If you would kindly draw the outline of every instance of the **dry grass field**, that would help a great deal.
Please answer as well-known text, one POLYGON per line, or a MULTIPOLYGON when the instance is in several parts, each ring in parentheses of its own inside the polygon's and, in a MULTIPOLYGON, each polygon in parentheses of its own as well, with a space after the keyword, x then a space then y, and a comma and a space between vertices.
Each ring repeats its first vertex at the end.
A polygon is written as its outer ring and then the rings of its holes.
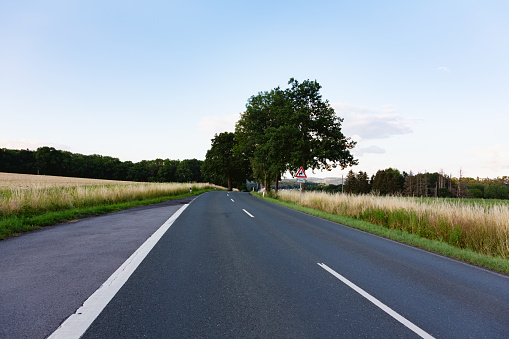
POLYGON ((77 178, 52 176, 6 173, 0 172, 0 191, 4 190, 21 188, 22 189, 29 189, 35 186, 43 187, 54 186, 62 187, 69 186, 98 185, 125 184, 132 184, 132 182, 118 181, 97 179, 77 178))
POLYGON ((188 193, 192 185, 193 191, 215 187, 213 185, 200 183, 140 183, 120 181, 90 179, 20 174, 0 173, 0 216, 41 213, 68 209, 112 204, 138 200, 151 199, 188 193))
MULTIPOLYGON (((366 195, 332 194, 317 192, 305 192, 302 196, 302 206, 311 208, 332 214, 345 216, 362 220, 375 224, 416 234, 426 238, 443 241, 461 248, 468 248, 479 253, 509 258, 509 204, 500 201, 496 202, 482 200, 413 198, 366 195)), ((283 201, 299 204, 299 191, 280 191, 276 197, 283 201)))

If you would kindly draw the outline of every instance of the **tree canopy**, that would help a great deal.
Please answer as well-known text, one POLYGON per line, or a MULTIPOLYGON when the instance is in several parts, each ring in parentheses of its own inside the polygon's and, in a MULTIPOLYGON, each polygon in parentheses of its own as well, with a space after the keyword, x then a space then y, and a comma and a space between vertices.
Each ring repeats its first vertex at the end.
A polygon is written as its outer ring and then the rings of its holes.
POLYGON ((315 81, 306 80, 301 83, 291 77, 289 82, 290 88, 283 90, 278 87, 270 91, 261 92, 249 98, 245 109, 236 125, 236 132, 242 152, 249 158, 254 175, 265 182, 265 187, 269 188, 271 182, 276 181, 276 190, 278 180, 287 171, 294 173, 302 166, 305 170, 309 169, 330 170, 338 166, 342 168, 358 164, 349 151, 355 146, 355 142, 344 136, 341 130, 342 119, 337 116, 327 100, 323 100, 319 92, 321 86, 315 81))
POLYGON ((347 175, 346 179, 344 183, 344 190, 346 193, 361 194, 366 194, 370 192, 371 188, 368 176, 366 172, 359 171, 358 175, 354 173, 353 170, 350 170, 347 175))
POLYGON ((404 187, 405 178, 397 169, 387 168, 389 169, 381 170, 377 171, 372 181, 372 189, 382 195, 396 194, 402 191, 404 187))
POLYGON ((234 133, 225 132, 217 135, 212 140, 212 145, 211 149, 207 151, 206 158, 202 166, 202 172, 207 180, 228 187, 228 190, 232 190, 234 185, 238 187, 245 185, 245 181, 249 176, 249 161, 238 149, 238 144, 234 133))
POLYGON ((290 103, 290 110, 288 114, 288 120, 284 123, 293 127, 298 131, 293 137, 293 145, 289 170, 295 173, 301 165, 304 169, 311 169, 330 170, 338 166, 342 169, 358 163, 350 152, 354 147, 356 143, 342 134, 341 127, 342 119, 337 116, 327 100, 323 100, 319 91, 321 87, 317 81, 306 80, 301 83, 291 77, 289 83, 292 87, 286 90, 287 99, 290 103))

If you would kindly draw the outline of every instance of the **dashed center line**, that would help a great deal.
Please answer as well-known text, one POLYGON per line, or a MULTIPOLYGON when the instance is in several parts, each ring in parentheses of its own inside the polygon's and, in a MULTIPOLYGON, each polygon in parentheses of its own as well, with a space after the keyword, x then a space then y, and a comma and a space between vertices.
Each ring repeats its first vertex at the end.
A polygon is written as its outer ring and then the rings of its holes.
POLYGON ((231 200, 232 202, 236 202, 232 199, 231 200))
POLYGON ((254 218, 254 216, 244 209, 243 210, 244 212, 251 217, 254 218))

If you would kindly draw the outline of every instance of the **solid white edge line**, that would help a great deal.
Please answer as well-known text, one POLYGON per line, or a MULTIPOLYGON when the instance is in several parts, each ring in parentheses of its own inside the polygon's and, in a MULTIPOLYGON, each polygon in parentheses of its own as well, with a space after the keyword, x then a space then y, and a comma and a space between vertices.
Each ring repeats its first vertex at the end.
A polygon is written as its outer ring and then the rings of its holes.
POLYGON ((77 311, 66 319, 47 339, 63 339, 80 338, 125 283, 131 275, 169 228, 188 206, 187 203, 178 210, 156 231, 115 271, 83 304, 77 311))
POLYGON ((321 267, 340 280, 355 291, 360 294, 381 309, 395 319, 411 330, 418 335, 423 338, 435 338, 429 334, 405 318, 396 312, 362 289, 326 265, 322 263, 316 263, 321 267))
POLYGON ((244 209, 242 209, 246 214, 253 218, 254 218, 254 216, 244 209))

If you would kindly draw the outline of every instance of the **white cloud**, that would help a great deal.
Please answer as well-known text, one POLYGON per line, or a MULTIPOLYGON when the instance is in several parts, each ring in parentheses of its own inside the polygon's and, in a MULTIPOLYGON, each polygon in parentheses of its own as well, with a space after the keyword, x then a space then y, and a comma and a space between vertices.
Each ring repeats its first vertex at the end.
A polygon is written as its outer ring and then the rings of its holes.
POLYGON ((444 66, 440 66, 442 67, 438 67, 438 70, 446 72, 450 72, 450 70, 446 67, 444 66))
POLYGON ((204 135, 208 138, 212 138, 216 134, 224 132, 234 132, 236 122, 240 119, 239 114, 230 114, 228 115, 223 115, 207 116, 203 117, 198 124, 198 131, 204 135))
POLYGON ((381 139, 388 138, 394 135, 399 135, 412 133, 412 129, 409 125, 410 120, 402 117, 396 113, 393 105, 384 105, 377 108, 370 108, 362 107, 341 103, 335 103, 331 105, 339 116, 344 118, 343 129, 346 135, 356 135, 356 140, 365 139, 381 139))
POLYGON ((365 154, 371 153, 372 154, 385 154, 386 152, 386 150, 382 148, 375 145, 372 145, 370 146, 358 148, 355 148, 352 150, 356 157, 357 156, 362 156, 365 154))

